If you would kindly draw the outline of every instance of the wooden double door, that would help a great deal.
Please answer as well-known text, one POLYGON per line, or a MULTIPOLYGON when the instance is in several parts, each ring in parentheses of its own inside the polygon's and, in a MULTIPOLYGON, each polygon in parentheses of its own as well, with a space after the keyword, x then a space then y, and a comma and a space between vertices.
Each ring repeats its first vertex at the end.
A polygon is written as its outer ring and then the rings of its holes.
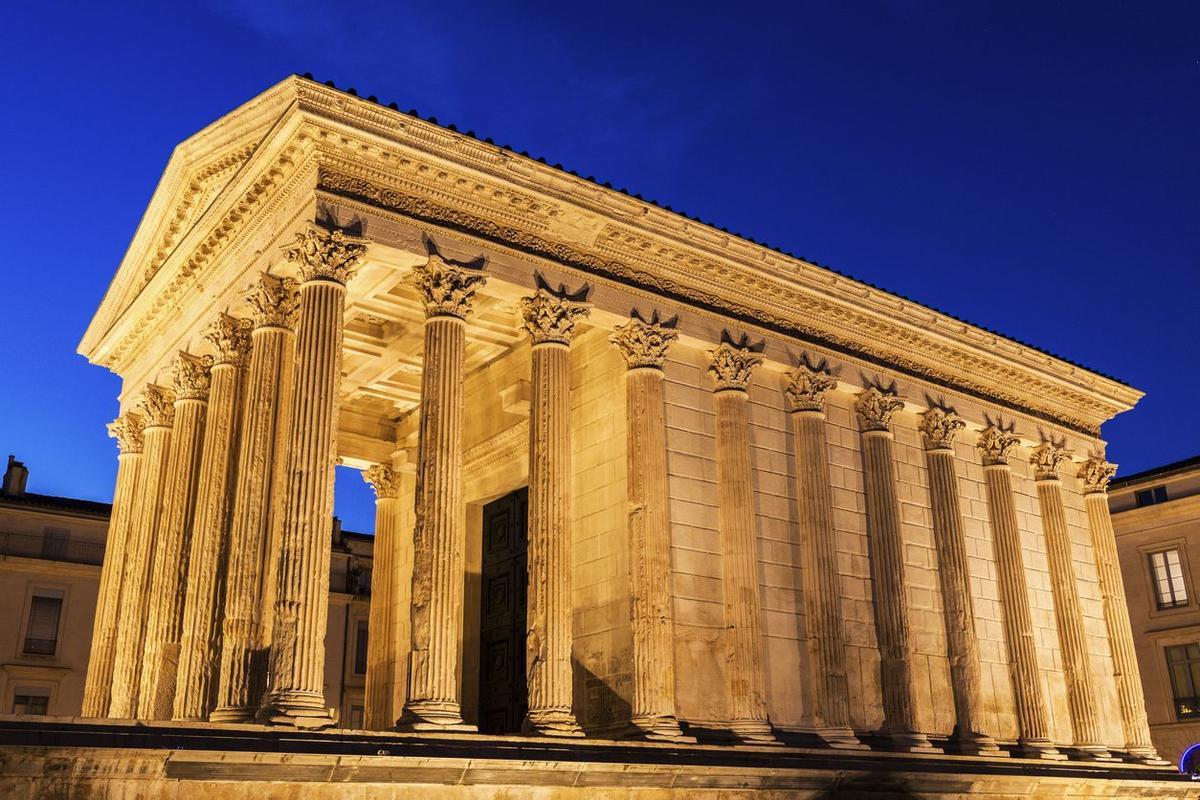
POLYGON ((502 734, 519 732, 528 706, 526 675, 527 565, 527 489, 521 489, 488 504, 483 508, 480 632, 479 708, 478 725, 481 733, 502 734))

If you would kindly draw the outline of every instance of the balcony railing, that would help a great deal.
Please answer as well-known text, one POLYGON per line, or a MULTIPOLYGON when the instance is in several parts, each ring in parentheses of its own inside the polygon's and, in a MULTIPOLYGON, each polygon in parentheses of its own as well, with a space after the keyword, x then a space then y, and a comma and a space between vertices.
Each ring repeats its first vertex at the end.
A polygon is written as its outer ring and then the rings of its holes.
POLYGON ((344 567, 333 566, 330 577, 330 591, 360 596, 369 596, 371 592, 372 569, 351 569, 344 567))
POLYGON ((15 556, 93 565, 99 565, 103 563, 105 544, 100 542, 66 540, 41 534, 29 534, 6 532, 0 532, 0 555, 15 556))

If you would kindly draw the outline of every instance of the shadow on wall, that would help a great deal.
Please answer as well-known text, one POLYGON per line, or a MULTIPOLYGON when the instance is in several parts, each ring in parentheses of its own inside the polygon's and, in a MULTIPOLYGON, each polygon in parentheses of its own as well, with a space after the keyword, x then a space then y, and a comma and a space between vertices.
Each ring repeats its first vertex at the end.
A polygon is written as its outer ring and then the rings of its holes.
POLYGON ((852 800, 859 798, 874 800, 889 798, 896 800, 905 800, 909 798, 917 798, 921 796, 909 790, 906 781, 886 772, 869 775, 859 776, 840 782, 837 786, 822 790, 810 796, 811 800, 852 800))

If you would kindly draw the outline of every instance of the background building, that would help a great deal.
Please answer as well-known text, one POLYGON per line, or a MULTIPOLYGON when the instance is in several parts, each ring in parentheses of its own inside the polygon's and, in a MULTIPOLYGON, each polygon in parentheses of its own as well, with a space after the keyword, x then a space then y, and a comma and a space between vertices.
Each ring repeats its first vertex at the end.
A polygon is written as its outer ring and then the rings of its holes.
POLYGON ((1153 740, 1162 756, 1176 761, 1185 747, 1200 740, 1200 602, 1194 570, 1200 566, 1200 455, 1116 480, 1110 485, 1109 499, 1146 699, 1146 706, 1153 740))
MULTIPOLYGON (((9 598, 0 619, 0 713, 64 716, 80 716, 100 576, 111 506, 104 503, 26 492, 29 471, 10 455, 0 494, 0 597, 9 598)), ((326 634, 325 695, 328 703, 337 709, 341 727, 362 728, 372 547, 372 536, 341 530, 336 519, 331 539, 330 611, 326 634)))

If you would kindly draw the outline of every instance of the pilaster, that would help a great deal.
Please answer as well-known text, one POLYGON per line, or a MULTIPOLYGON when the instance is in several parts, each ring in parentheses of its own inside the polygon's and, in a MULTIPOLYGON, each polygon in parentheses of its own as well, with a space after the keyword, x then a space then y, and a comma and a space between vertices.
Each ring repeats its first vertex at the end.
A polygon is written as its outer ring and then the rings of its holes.
POLYGON ((346 284, 366 251, 365 243, 338 230, 328 231, 310 224, 285 251, 289 260, 298 266, 301 275, 299 319, 296 340, 295 373, 282 500, 275 611, 270 653, 270 687, 258 719, 266 723, 307 728, 325 727, 332 724, 324 698, 325 633, 327 624, 334 471, 336 460, 336 400, 340 383, 346 284))
POLYGON ((629 508, 628 539, 634 656, 631 722, 646 738, 670 741, 692 741, 683 735, 676 718, 673 621, 670 548, 671 529, 668 505, 668 478, 663 366, 668 348, 677 338, 676 319, 661 320, 655 311, 648 321, 634 311, 631 320, 616 328, 610 339, 626 360, 627 478, 629 508))
POLYGON ((143 421, 135 412, 127 412, 108 424, 109 436, 117 439, 119 449, 117 478, 100 581, 81 715, 87 717, 108 717, 112 689, 114 660, 120 616, 119 612, 123 570, 130 533, 136 523, 136 501, 142 471, 143 421))

